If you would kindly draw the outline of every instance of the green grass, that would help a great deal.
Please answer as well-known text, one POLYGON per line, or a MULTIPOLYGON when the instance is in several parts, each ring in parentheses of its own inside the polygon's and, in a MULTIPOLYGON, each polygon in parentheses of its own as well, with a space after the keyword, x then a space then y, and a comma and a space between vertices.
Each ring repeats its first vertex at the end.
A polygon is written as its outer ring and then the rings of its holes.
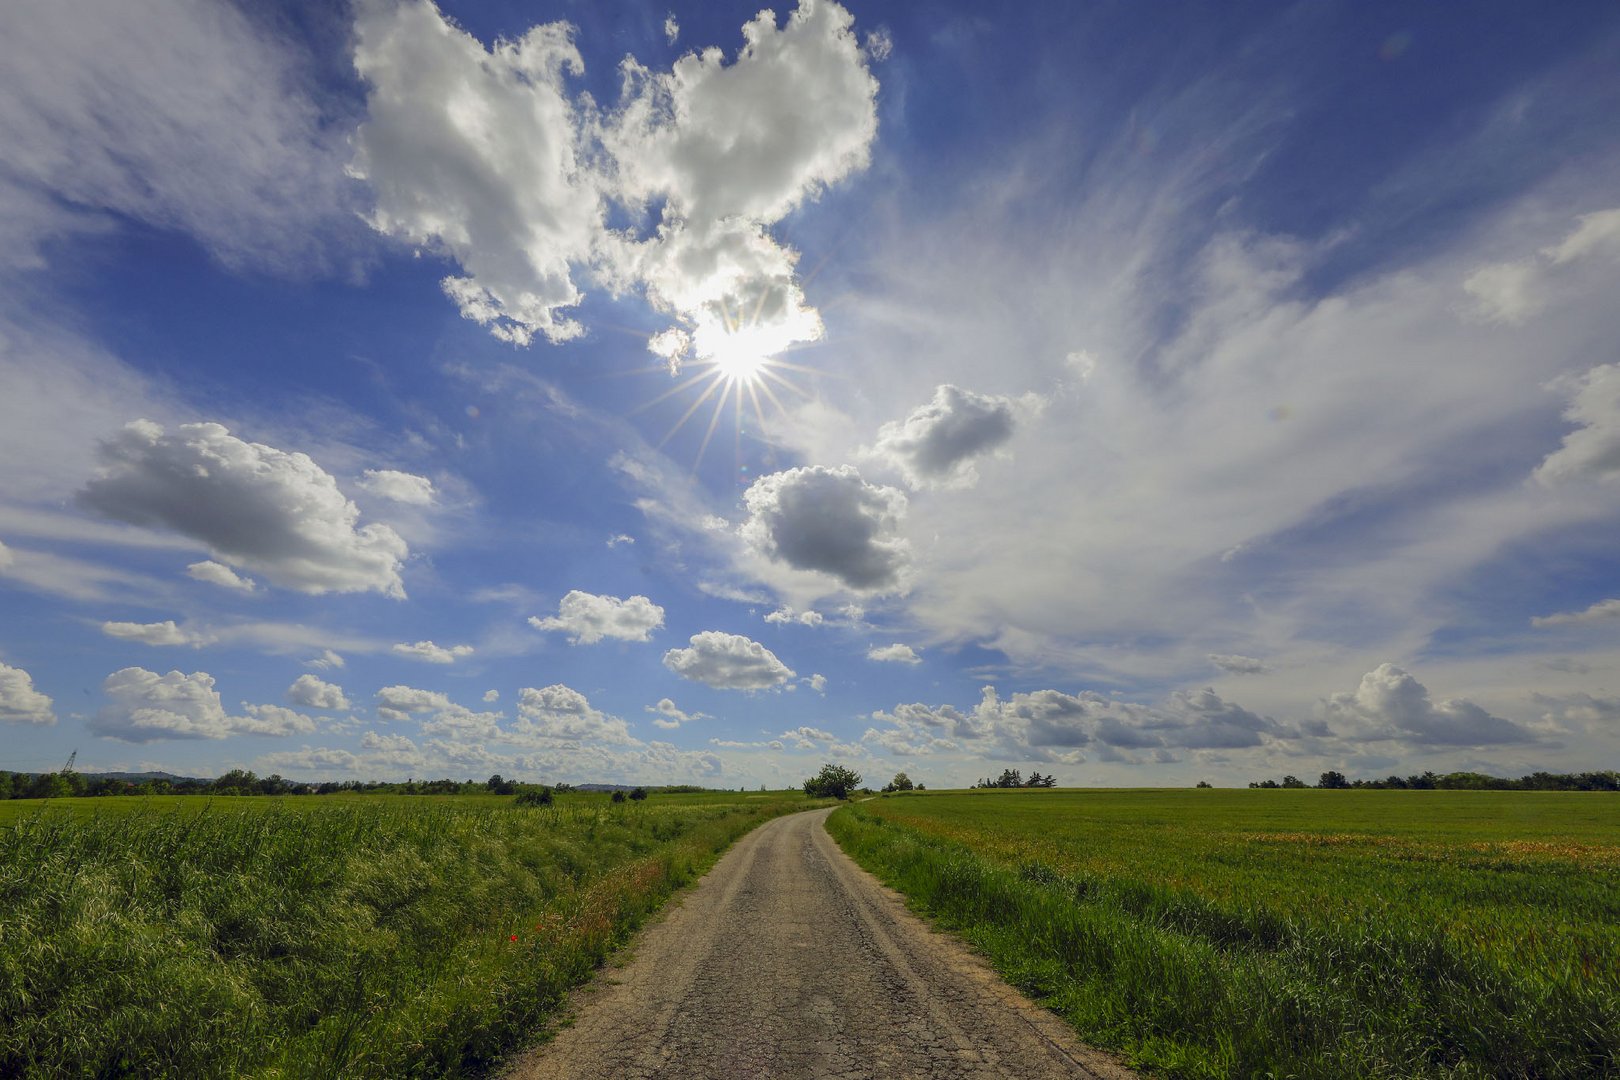
POLYGON ((1172 1076, 1380 1077, 1413 1076, 1583 1077, 1620 1075, 1620 797, 1602 793, 1179 790, 934 793, 877 799, 836 812, 828 825, 846 851, 933 916, 977 945, 1006 976, 1061 1013, 1088 1041, 1125 1052, 1136 1063, 1172 1076))
POLYGON ((569 987, 579 983, 671 890, 699 875, 732 840, 770 816, 809 805, 800 794, 655 796, 644 803, 610 804, 604 795, 563 796, 552 808, 515 808, 510 797, 465 796, 87 799, 0 804, 0 1075, 25 1077, 158 1076, 372 1077, 474 1075, 536 1033, 569 987))

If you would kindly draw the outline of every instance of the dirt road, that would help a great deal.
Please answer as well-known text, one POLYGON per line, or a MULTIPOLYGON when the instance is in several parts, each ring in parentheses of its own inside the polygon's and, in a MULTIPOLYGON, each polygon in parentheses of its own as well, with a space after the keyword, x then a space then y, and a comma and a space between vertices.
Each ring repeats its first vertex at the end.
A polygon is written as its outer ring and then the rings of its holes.
POLYGON ((1021 997, 957 942, 930 930, 890 891, 844 856, 822 827, 829 810, 773 819, 738 842, 703 880, 640 938, 626 966, 608 971, 576 999, 577 1021, 508 1074, 514 1080, 572 1077, 633 1078, 914 1077, 932 1080, 961 1077, 1131 1077, 1131 1073, 1077 1042, 1063 1022, 1021 997))

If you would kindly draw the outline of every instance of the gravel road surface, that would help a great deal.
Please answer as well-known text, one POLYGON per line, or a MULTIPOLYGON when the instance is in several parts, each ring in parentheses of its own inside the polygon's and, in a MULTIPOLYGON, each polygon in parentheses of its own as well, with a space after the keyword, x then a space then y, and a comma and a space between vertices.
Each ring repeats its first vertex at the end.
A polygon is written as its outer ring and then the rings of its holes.
POLYGON ((574 1022, 552 1041, 518 1062, 509 1080, 580 1077, 640 1078, 911 1077, 933 1080, 961 1077, 1133 1077, 1132 1073, 1078 1042, 1063 1022, 1018 994, 961 944, 928 928, 890 891, 845 856, 822 827, 829 810, 793 814, 768 822, 739 841, 701 882, 638 938, 624 966, 609 969, 573 1001, 574 1022))

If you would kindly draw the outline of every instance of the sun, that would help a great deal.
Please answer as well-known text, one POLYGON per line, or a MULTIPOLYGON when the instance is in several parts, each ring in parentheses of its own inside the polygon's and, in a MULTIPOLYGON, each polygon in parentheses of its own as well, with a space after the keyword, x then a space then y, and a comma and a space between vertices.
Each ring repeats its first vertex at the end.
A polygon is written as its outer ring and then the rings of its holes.
MULTIPOLYGON (((745 414, 752 414, 763 428, 766 404, 781 412, 787 411, 773 387, 807 398, 811 396, 786 376, 788 372, 815 375, 815 370, 786 360, 779 354, 802 346, 807 335, 757 319, 747 324, 731 317, 699 324, 685 341, 697 356, 688 362, 690 374, 673 387, 633 411, 637 412, 689 390, 695 398, 658 445, 662 447, 690 420, 709 403, 712 407, 693 469, 698 468, 724 413, 730 411, 740 439, 745 414)), ((679 362, 671 365, 671 373, 679 372, 679 362)))
POLYGON ((722 337, 711 346, 711 353, 703 361, 711 365, 717 375, 729 384, 758 385, 771 363, 769 335, 761 332, 759 328, 738 328, 722 337))

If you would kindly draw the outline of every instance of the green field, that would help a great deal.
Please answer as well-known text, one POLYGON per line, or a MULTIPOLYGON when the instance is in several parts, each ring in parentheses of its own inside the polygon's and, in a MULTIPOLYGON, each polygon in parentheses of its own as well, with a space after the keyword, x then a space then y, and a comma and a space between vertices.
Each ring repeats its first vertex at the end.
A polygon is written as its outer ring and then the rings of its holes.
POLYGON ((871 800, 835 812, 828 826, 846 851, 924 910, 977 945, 1007 977, 1065 1016, 1085 1038, 1166 1075, 1314 1077, 1423 1076, 1620 1076, 1620 797, 1604 793, 1393 791, 1115 790, 907 794, 871 800))
POLYGON ((799 793, 745 794, 654 794, 644 803, 611 804, 605 794, 562 795, 551 808, 521 808, 498 796, 163 797, 0 802, 0 1076, 53 1077, 171 1076, 368 1077, 475 1075, 540 1031, 567 988, 580 982, 672 889, 699 875, 736 836, 774 815, 812 805, 799 793))

